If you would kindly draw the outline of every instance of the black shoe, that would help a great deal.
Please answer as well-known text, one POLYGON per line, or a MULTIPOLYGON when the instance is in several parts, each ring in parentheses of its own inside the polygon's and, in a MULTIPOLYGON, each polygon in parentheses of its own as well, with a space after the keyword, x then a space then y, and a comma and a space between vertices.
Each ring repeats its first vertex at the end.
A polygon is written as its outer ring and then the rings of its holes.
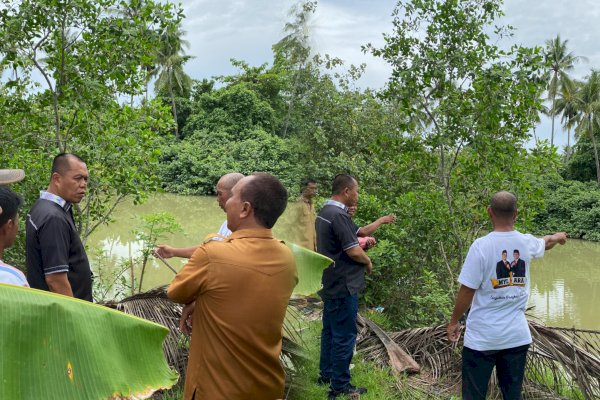
POLYGON ((329 386, 331 382, 331 378, 325 378, 321 376, 320 375, 316 382, 318 386, 329 386))
POLYGON ((359 395, 367 393, 367 388, 361 387, 356 387, 352 385, 348 385, 346 388, 340 391, 335 391, 331 390, 328 394, 328 400, 334 400, 339 396, 343 395, 347 395, 358 394, 359 395))

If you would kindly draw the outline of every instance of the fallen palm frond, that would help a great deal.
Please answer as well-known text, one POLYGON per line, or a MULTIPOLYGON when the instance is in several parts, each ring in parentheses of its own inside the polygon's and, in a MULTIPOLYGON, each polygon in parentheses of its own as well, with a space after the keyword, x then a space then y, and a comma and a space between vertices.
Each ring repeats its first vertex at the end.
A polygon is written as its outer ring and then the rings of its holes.
MULTIPOLYGON (((189 337, 179 331, 179 320, 181 316, 182 306, 171 301, 166 294, 166 286, 162 286, 143 293, 137 294, 117 302, 108 302, 104 305, 147 320, 152 321, 167 327, 170 331, 164 343, 164 352, 170 366, 179 371, 181 378, 180 382, 184 381, 188 355, 189 337)), ((284 334, 281 358, 286 371, 286 385, 290 383, 299 365, 306 360, 302 346, 302 340, 299 334, 301 316, 298 310, 293 307, 289 306, 284 323, 284 334)))
POLYGON ((169 388, 177 382, 177 375, 167 364, 161 348, 168 331, 162 326, 85 301, 44 291, 0 284, 1 321, 0 336, 0 399, 144 399, 150 397, 156 390, 169 388))
MULTIPOLYGON (((446 326, 435 326, 388 333, 389 337, 409 354, 421 367, 420 374, 407 376, 397 381, 397 385, 404 393, 415 393, 415 399, 420 394, 428 398, 446 398, 460 390, 460 353, 457 347, 449 343, 446 338, 446 326)), ((365 322, 364 326, 359 323, 359 336, 357 340, 357 348, 367 360, 375 362, 383 367, 388 366, 389 361, 385 347, 365 322)))
MULTIPOLYGON (((547 327, 530 321, 533 343, 529 351, 523 390, 525 399, 600 399, 600 331, 569 329, 547 327)), ((421 374, 398 379, 398 386, 404 391, 419 393, 429 398, 446 398, 460 393, 461 353, 462 343, 455 345, 448 342, 446 338, 446 325, 405 330, 388 334, 393 341, 407 351, 422 367, 421 374)), ((359 328, 358 348, 365 358, 384 366, 388 366, 389 360, 385 346, 376 334, 363 323, 359 328)), ((501 398, 494 375, 490 383, 489 399, 501 398)))
POLYGON ((534 341, 528 360, 528 367, 529 377, 534 377, 542 386, 561 394, 567 394, 571 398, 594 399, 600 398, 600 349, 598 345, 600 341, 600 331, 550 328, 534 322, 530 322, 530 327, 534 341))
POLYGON ((118 302, 108 302, 104 303, 105 306, 163 325, 169 329, 169 333, 163 345, 163 349, 170 366, 178 371, 183 382, 185 375, 185 371, 187 363, 189 343, 189 338, 179 331, 179 320, 181 316, 182 306, 169 300, 166 294, 166 286, 162 286, 143 293, 137 294, 126 298, 118 302))
POLYGON ((393 372, 397 374, 400 374, 404 372, 413 373, 417 373, 420 371, 420 367, 410 355, 409 355, 399 346, 375 323, 365 318, 364 320, 371 330, 385 347, 389 362, 393 372))

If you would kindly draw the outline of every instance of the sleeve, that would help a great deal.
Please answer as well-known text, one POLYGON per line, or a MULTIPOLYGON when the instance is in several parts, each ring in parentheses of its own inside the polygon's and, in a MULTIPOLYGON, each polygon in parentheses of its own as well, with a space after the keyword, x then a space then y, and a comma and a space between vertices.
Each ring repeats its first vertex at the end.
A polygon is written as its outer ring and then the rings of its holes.
POLYGON ((175 277, 171 283, 167 291, 168 297, 174 302, 182 304, 188 304, 197 299, 203 292, 207 290, 207 286, 209 273, 209 260, 204 246, 200 246, 193 254, 189 261, 175 277))
POLYGON ((476 241, 470 248, 463 265, 458 280, 459 283, 472 289, 479 289, 483 281, 483 257, 476 241))
POLYGON ((356 235, 358 236, 359 230, 360 232, 360 227, 357 225, 351 220, 353 227, 353 229, 356 235))
POLYGON ((356 225, 352 221, 348 215, 338 214, 332 221, 332 229, 337 238, 341 244, 343 250, 345 251, 349 249, 360 245, 356 234, 356 225))
POLYGON ((48 275, 58 273, 69 272, 69 263, 70 245, 71 241, 70 234, 71 229, 67 221, 61 218, 54 217, 47 220, 40 228, 37 233, 39 241, 42 265, 44 275, 48 275))
POLYGON ((530 234, 526 234, 527 240, 528 249, 530 254, 532 258, 539 258, 543 256, 545 251, 546 241, 542 238, 537 238, 530 234))

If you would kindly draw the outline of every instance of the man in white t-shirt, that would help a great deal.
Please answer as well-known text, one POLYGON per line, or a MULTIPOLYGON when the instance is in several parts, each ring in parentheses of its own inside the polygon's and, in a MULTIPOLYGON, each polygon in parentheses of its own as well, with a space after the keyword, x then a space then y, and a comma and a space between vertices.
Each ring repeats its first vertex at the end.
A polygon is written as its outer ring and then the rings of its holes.
MULTIPOLYGON (((217 183, 216 187, 217 197, 217 201, 221 209, 225 212, 225 205, 227 201, 232 195, 232 187, 245 176, 240 173, 229 173, 222 176, 217 183)), ((155 254, 163 258, 179 257, 186 258, 190 258, 199 245, 185 248, 178 248, 167 245, 158 245, 155 249, 155 254)), ((219 228, 218 235, 224 237, 230 236, 232 232, 227 225, 227 220, 225 220, 219 228)), ((220 237, 215 237, 218 241, 220 237)))
POLYGON ((29 287, 26 277, 20 270, 4 263, 4 250, 13 245, 18 231, 19 221, 19 209, 22 203, 22 199, 15 193, 11 191, 8 187, 0 186, 0 209, 3 211, 0 214, 0 283, 10 284, 20 286, 29 287))
POLYGON ((503 191, 495 194, 487 211, 494 229, 491 233, 474 241, 470 248, 458 279, 461 284, 452 316, 447 328, 448 339, 453 342, 459 341, 460 333, 459 320, 469 307, 471 307, 467 320, 463 351, 462 378, 462 395, 464 400, 485 399, 490 376, 495 365, 499 384, 504 400, 521 400, 521 390, 525 367, 527 351, 532 340, 525 314, 530 288, 530 264, 532 259, 542 257, 545 250, 549 250, 558 243, 564 244, 567 238, 564 232, 556 233, 539 239, 529 234, 523 234, 513 229, 517 215, 517 198, 511 193, 503 191), (497 275, 497 266, 507 249, 513 249, 514 265, 524 265, 525 274, 517 277, 512 271, 507 274, 497 275))

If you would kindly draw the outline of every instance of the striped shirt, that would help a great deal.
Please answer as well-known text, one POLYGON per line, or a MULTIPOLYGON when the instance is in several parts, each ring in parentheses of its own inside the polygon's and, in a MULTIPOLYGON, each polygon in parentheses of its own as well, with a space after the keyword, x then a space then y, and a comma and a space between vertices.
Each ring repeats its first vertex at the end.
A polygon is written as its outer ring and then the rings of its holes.
POLYGON ((0 260, 0 283, 4 283, 18 286, 29 287, 27 280, 23 272, 7 264, 0 260))

